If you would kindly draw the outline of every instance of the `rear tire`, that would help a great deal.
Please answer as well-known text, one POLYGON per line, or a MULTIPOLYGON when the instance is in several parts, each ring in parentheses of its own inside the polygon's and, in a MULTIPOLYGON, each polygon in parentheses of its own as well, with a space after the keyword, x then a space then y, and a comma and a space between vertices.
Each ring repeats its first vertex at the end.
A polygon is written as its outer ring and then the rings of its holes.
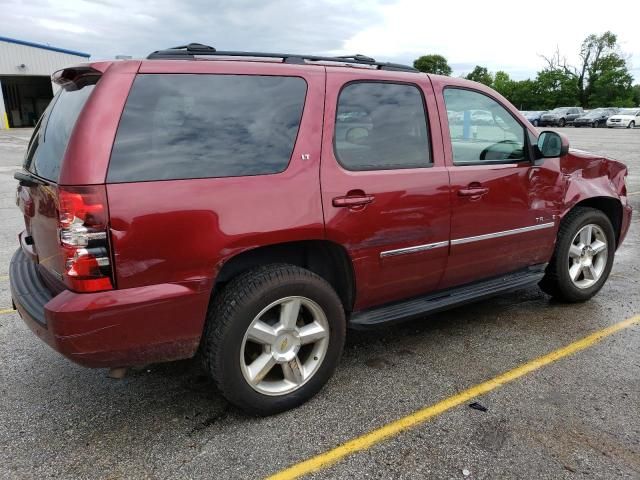
POLYGON ((631 129, 635 128, 635 122, 633 121, 631 121, 628 126, 627 128, 631 129))
POLYGON ((205 368, 210 374, 219 390, 229 402, 252 415, 266 416, 293 408, 307 401, 319 391, 333 374, 341 356, 346 334, 345 313, 338 295, 324 279, 313 273, 300 267, 283 264, 272 264, 246 272, 233 279, 222 291, 215 295, 210 304, 202 347, 202 356, 205 368))
POLYGON ((559 122, 559 127, 564 127, 566 123, 565 119, 560 119, 559 122))
POLYGON ((567 302, 582 302, 590 299, 600 290, 608 278, 613 264, 615 249, 615 232, 609 219, 602 211, 591 208, 577 207, 568 213, 561 223, 554 253, 548 265, 544 276, 539 285, 544 292, 559 300, 567 302))

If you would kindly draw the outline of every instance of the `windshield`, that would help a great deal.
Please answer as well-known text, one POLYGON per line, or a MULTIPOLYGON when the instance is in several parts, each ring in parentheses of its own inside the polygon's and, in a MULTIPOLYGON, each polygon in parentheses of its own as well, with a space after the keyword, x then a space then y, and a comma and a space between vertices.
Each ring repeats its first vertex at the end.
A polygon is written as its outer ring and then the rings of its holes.
POLYGON ((626 115, 635 116, 640 110, 638 109, 622 109, 616 114, 619 115, 626 115))
POLYGON ((564 113, 568 111, 568 108, 557 108, 548 113, 556 114, 560 114, 564 113))

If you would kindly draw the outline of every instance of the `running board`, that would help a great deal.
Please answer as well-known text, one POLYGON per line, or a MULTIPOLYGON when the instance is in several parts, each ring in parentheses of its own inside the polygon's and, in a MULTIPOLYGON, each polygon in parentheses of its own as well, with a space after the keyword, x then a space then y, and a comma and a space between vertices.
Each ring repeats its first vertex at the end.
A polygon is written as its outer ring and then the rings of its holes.
POLYGON ((538 283, 544 275, 546 264, 534 266, 505 275, 460 286, 404 301, 387 304, 382 306, 356 312, 351 315, 349 322, 349 327, 355 329, 366 329, 412 319, 488 298, 496 295, 534 285, 538 283))

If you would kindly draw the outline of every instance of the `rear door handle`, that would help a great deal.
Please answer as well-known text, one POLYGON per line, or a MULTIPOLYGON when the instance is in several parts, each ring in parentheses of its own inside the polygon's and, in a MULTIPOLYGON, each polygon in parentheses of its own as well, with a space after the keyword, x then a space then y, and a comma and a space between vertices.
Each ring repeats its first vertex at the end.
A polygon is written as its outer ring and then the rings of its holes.
POLYGON ((486 187, 469 187, 467 188, 459 189, 458 191, 458 195, 461 196, 469 196, 476 197, 484 195, 488 193, 490 188, 486 187))
POLYGON ((372 203, 374 199, 374 195, 365 195, 351 196, 347 195, 333 198, 332 203, 334 207, 354 207, 363 206, 372 203))

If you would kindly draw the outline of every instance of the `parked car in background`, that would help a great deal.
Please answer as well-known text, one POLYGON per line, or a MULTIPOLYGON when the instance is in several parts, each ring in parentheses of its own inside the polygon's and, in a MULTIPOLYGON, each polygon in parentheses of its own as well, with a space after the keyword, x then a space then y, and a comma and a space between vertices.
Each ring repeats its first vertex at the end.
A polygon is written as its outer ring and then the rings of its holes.
POLYGON ((563 127, 573 123, 574 119, 584 114, 582 107, 560 107, 552 110, 541 115, 539 122, 539 126, 554 126, 563 127))
POLYGON ((539 125, 541 116, 545 113, 547 112, 545 111, 521 111, 520 113, 533 125, 537 127, 539 125))
POLYGON ((463 121, 463 114, 460 112, 456 112, 451 110, 447 110, 448 119, 450 123, 462 123, 463 121))
MULTIPOLYGON (((34 334, 75 362, 90 367, 123 368, 198 356, 223 396, 250 414, 269 415, 300 405, 321 390, 339 363, 347 328, 365 329, 420 317, 490 296, 537 285, 559 301, 582 302, 596 295, 608 278, 617 248, 624 239, 631 221, 624 164, 595 154, 569 149, 568 138, 554 131, 538 131, 499 94, 484 85, 459 78, 424 74, 411 67, 365 59, 273 54, 246 53, 219 51, 200 44, 154 52, 145 60, 94 62, 67 68, 53 75, 59 90, 32 135, 18 179, 17 202, 25 223, 9 274, 13 304, 34 334), (446 111, 461 112, 467 125, 450 123, 446 111)), ((54 367, 30 362, 27 368, 50 372, 54 367)))
POLYGON ((470 121, 477 125, 491 125, 495 123, 495 121, 491 112, 483 110, 471 110, 470 121))
POLYGON ((640 108, 626 108, 620 110, 614 115, 610 116, 607 120, 606 124, 608 128, 620 127, 621 128, 634 128, 640 125, 640 108))
POLYGON ((598 108, 585 113, 585 114, 574 119, 573 124, 574 127, 590 127, 594 128, 606 126, 607 119, 618 112, 618 108, 598 108))

